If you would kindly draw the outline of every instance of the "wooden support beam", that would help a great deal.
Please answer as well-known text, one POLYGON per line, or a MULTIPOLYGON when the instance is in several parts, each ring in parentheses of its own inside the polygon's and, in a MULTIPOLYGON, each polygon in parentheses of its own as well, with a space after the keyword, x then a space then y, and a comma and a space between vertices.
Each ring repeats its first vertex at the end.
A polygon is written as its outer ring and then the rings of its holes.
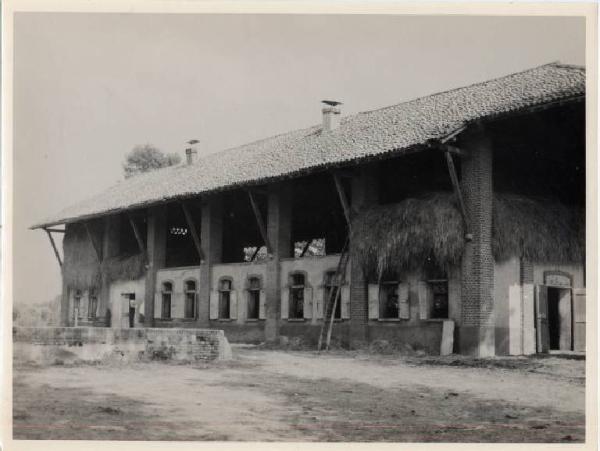
POLYGON ((300 258, 303 257, 309 248, 312 241, 311 239, 308 239, 305 246, 304 246, 300 256, 300 258))
POLYGON ((468 240, 471 235, 470 232, 470 227, 462 194, 455 167, 451 153, 446 150, 445 155, 446 159, 450 176, 454 191, 458 201, 465 229, 465 236, 468 240))
POLYGON ((202 250, 201 244, 201 240, 197 232, 196 226, 192 216, 186 203, 182 201, 180 204, 182 208, 189 229, 196 249, 201 263, 204 261, 204 254, 202 250))
POLYGON ((44 230, 45 230, 48 236, 55 255, 56 257, 60 267, 62 268, 63 264, 55 242, 50 229, 45 228, 44 230))
POLYGON ((140 232, 138 227, 134 220, 133 216, 129 213, 127 215, 130 224, 134 233, 138 246, 139 249, 141 253, 145 253, 147 251, 146 250, 143 239, 140 232))
POLYGON ((87 221, 84 221, 84 226, 89 239, 95 252, 97 258, 99 262, 102 262, 102 254, 101 250, 98 246, 94 238, 87 221))
POLYGON ((348 230, 352 229, 351 228, 351 224, 350 207, 344 190, 338 173, 334 171, 333 176, 336 188, 343 210, 344 215, 348 226, 348 230))
POLYGON ((458 134, 462 133, 467 127, 467 125, 462 125, 464 126, 459 127, 443 138, 440 141, 441 144, 445 144, 450 141, 454 140, 458 134))
POLYGON ((48 228, 43 229, 50 232, 59 233, 65 233, 65 229, 60 229, 48 228))
POLYGON ((267 249, 267 253, 270 254, 272 253, 272 248, 269 241, 265 224, 260 211, 252 193, 249 189, 248 191, 249 199, 254 213, 261 236, 267 249))
POLYGON ((257 256, 259 251, 261 247, 262 246, 256 246, 256 249, 252 256, 250 260, 251 262, 255 260, 256 256, 257 256))

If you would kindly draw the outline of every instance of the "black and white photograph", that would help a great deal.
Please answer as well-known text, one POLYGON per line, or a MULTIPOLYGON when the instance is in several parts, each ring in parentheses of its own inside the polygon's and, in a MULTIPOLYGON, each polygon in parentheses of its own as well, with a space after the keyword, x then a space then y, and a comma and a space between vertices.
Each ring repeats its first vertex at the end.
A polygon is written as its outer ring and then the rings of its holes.
POLYGON ((198 442, 203 444, 272 442, 435 443, 569 444, 579 449, 596 444, 595 404, 597 380, 588 360, 596 358, 596 267, 588 266, 596 237, 595 210, 595 125, 589 115, 597 100, 589 85, 597 77, 588 37, 595 32, 595 8, 528 14, 471 14, 383 12, 364 3, 360 13, 338 9, 265 12, 251 9, 210 12, 176 0, 161 11, 135 7, 97 11, 81 8, 20 10, 14 0, 3 13, 12 42, 7 54, 11 84, 4 86, 3 149, 3 301, 7 310, 5 360, 12 370, 2 386, 9 424, 3 439, 19 450, 43 440, 66 441, 82 450, 91 442, 198 442))

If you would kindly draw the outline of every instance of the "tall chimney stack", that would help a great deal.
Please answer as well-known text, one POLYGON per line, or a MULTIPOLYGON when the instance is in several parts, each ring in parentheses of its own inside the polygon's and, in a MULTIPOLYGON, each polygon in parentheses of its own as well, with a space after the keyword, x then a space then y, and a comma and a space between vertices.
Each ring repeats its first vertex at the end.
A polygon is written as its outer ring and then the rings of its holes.
POLYGON ((197 151, 195 147, 195 146, 199 141, 195 139, 193 139, 187 142, 190 146, 190 147, 185 149, 186 157, 186 163, 189 165, 193 164, 197 159, 197 151))
POLYGON ((343 104, 337 101, 329 100, 322 100, 322 103, 325 105, 322 109, 322 131, 331 131, 337 128, 340 124, 341 117, 339 105, 343 104))

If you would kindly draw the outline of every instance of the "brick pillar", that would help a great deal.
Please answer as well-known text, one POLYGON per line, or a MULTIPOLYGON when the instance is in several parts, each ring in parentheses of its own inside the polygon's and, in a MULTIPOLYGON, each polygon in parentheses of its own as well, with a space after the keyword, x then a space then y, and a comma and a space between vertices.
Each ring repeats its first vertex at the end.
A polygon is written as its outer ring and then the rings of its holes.
MULTIPOLYGON (((350 242, 350 318, 348 343, 350 347, 358 346, 363 342, 368 341, 368 282, 363 272, 362 266, 357 255, 355 243, 350 242)), ((363 210, 378 203, 378 185, 376 177, 375 168, 371 167, 368 167, 359 169, 352 179, 351 190, 351 214, 353 216, 359 213, 363 210)))
POLYGON ((223 238, 223 211, 222 196, 218 195, 212 195, 205 200, 202 205, 201 220, 201 235, 200 239, 204 258, 200 265, 200 277, 198 291, 198 318, 197 323, 199 327, 209 327, 210 324, 209 317, 211 283, 211 268, 213 264, 222 262, 223 238))
MULTIPOLYGON (((103 260, 114 256, 119 252, 119 215, 111 215, 103 218, 102 244, 102 252, 103 260)), ((112 309, 110 295, 110 282, 106 276, 102 274, 100 291, 98 294, 98 303, 99 301, 98 312, 99 316, 104 315, 107 327, 111 320, 108 309, 112 309)))
POLYGON ((466 135, 461 146, 466 154, 461 163, 461 188, 469 222, 469 230, 472 235, 472 240, 466 241, 462 260, 461 293, 461 312, 462 322, 459 333, 459 349, 461 353, 479 356, 490 356, 495 354, 495 328, 493 308, 494 262, 492 251, 492 207, 493 195, 492 172, 492 148, 490 140, 482 128, 478 127, 466 135))
POLYGON ((281 295, 281 277, 280 258, 292 257, 292 237, 291 233, 292 217, 292 187, 290 183, 279 183, 268 186, 268 195, 267 236, 272 247, 271 256, 267 262, 267 271, 265 283, 266 304, 265 313, 266 317, 265 324, 265 341, 276 341, 279 335, 279 330, 281 295))
POLYGON ((145 282, 145 303, 144 305, 145 327, 153 327, 155 314, 154 308, 156 285, 156 272, 165 266, 166 250, 166 219, 167 213, 165 205, 148 208, 147 227, 147 255, 148 261, 145 282))

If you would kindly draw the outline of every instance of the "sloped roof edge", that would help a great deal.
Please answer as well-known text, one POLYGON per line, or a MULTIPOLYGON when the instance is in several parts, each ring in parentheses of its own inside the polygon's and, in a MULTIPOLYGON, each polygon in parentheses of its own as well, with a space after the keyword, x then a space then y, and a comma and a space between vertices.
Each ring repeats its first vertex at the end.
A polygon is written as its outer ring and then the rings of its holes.
POLYGON ((398 104, 345 117, 338 129, 324 133, 319 125, 281 134, 204 156, 192 165, 183 164, 139 175, 118 183, 99 194, 66 209, 30 227, 34 229, 74 222, 101 216, 236 187, 269 182, 329 167, 340 166, 388 156, 392 153, 402 153, 426 144, 430 140, 440 139, 468 123, 523 111, 535 107, 584 98, 585 94, 585 68, 555 62, 487 81, 426 96, 398 104))

